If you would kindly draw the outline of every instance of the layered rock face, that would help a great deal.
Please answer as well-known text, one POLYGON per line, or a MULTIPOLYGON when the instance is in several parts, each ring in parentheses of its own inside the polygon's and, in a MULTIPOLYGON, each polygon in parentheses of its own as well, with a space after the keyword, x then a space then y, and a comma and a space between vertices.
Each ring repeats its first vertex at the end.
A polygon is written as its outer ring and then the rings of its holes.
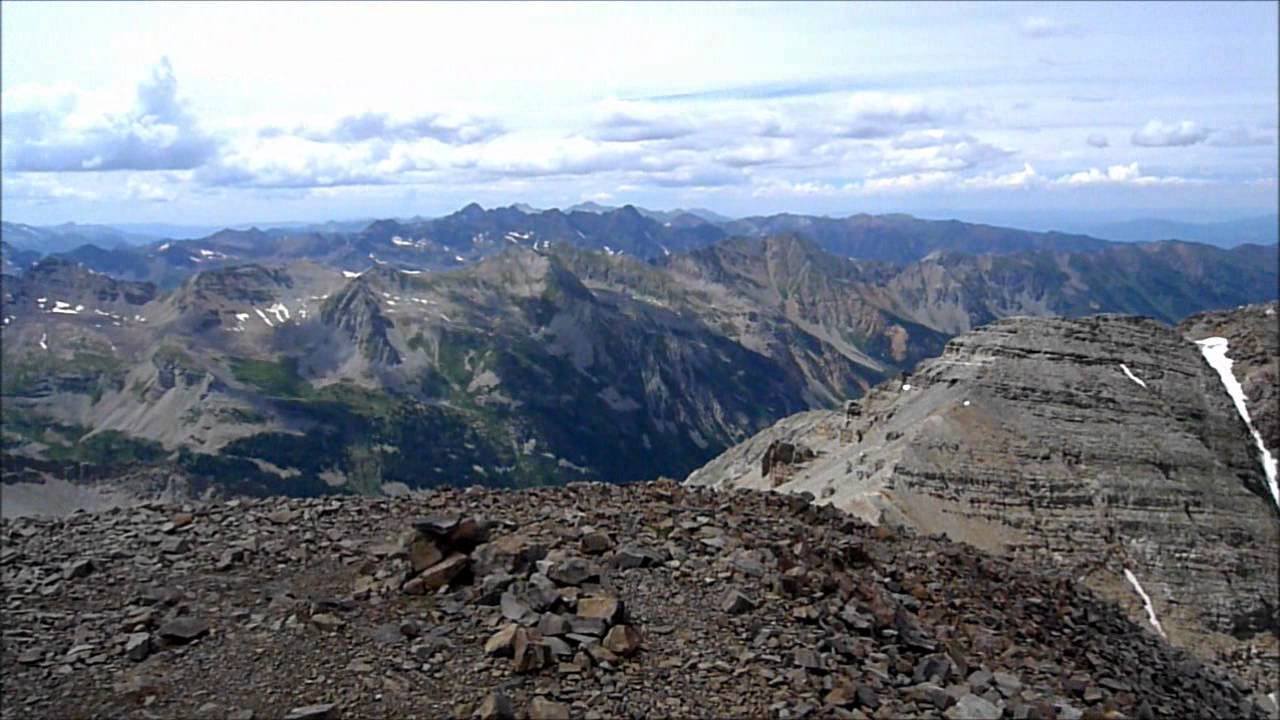
MULTIPOLYGON (((872 521, 935 531, 995 552, 1050 558, 1129 607, 1135 621, 1158 623, 1171 640, 1209 652, 1274 653, 1279 515, 1270 497, 1251 437, 1218 378, 1194 344, 1154 321, 1124 316, 1099 316, 1076 320, 1015 318, 1001 321, 953 340, 940 358, 923 363, 914 375, 879 387, 845 413, 815 412, 791 417, 689 476, 688 483, 721 487, 772 487, 785 492, 804 492, 872 521), (759 459, 774 441, 803 445, 818 455, 807 462, 773 467, 766 477, 759 459)), ((1260 684, 1272 683, 1269 662, 1254 662, 1260 684)))

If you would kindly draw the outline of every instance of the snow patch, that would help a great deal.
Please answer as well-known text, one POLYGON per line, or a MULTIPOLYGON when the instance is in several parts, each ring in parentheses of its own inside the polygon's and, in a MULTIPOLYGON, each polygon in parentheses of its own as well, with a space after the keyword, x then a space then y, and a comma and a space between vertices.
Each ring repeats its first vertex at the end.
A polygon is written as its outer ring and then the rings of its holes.
POLYGON ((1144 388, 1147 388, 1147 384, 1133 373, 1125 364, 1121 363, 1120 366, 1125 375, 1131 380, 1144 388))
POLYGON ((968 400, 966 400, 962 402, 964 407, 969 407, 971 404, 972 403, 968 400))
POLYGON ((69 303, 62 301, 55 301, 55 307, 50 310, 50 312, 61 314, 65 314, 74 315, 79 313, 83 308, 82 304, 74 307, 74 309, 69 303))
POLYGON ((461 263, 465 262, 465 260, 462 256, 458 255, 455 255, 454 258, 457 262, 461 263))
POLYGON ((290 319, 290 314, 288 308, 284 304, 277 302, 267 308, 267 312, 275 314, 277 321, 283 324, 290 319))
POLYGON ((904 383, 902 386, 902 391, 909 391, 912 389, 912 385, 908 383, 904 383))
POLYGON ((350 279, 356 278, 360 277, 362 273, 343 270, 342 272, 344 277, 350 279))
POLYGON ((1155 629, 1161 637, 1167 637, 1156 615, 1150 598, 1145 591, 1134 574, 1128 568, 1124 568, 1124 574, 1127 580, 1143 601, 1148 617, 1150 623, 1155 629))
POLYGON ((47 339, 47 333, 43 333, 39 342, 40 346, 43 350, 48 350, 47 339))
POLYGON ((270 321, 261 309, 255 307, 253 309, 262 320, 268 327, 274 327, 273 323, 270 321))
POLYGON ((171 248, 171 243, 166 242, 161 245, 157 248, 158 252, 165 252, 171 248))
POLYGON ((1260 434, 1253 425, 1246 405, 1244 392, 1232 369, 1234 362, 1228 355, 1229 343, 1226 338, 1212 337, 1196 341, 1205 359, 1218 374, 1237 410, 1253 437, 1259 451, 1261 464, 1274 502, 1280 508, 1280 487, 1277 483, 1277 462, 1265 445, 1260 434))

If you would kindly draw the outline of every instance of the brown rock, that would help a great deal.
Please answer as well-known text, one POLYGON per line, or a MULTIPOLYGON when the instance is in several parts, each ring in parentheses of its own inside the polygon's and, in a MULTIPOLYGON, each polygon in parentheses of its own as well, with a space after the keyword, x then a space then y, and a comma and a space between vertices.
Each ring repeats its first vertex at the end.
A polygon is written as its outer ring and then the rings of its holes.
POLYGON ((487 655, 498 657, 509 657, 513 655, 517 634, 525 632, 518 624, 510 623, 500 629, 485 642, 484 650, 487 655))
POLYGON ((580 617, 587 618, 597 618, 609 623, 617 622, 622 620, 624 608, 622 603, 618 598, 608 595, 597 595, 578 599, 576 614, 580 617))
POLYGON ((528 713, 529 720, 570 720, 570 709, 567 704, 555 702, 536 695, 530 702, 528 713))
POLYGON ((471 716, 480 720, 514 720, 515 713, 510 699, 503 693, 496 691, 488 694, 471 716))
POLYGON ((465 553, 469 553, 481 544, 488 540, 488 524, 475 517, 461 519, 448 536, 448 545, 452 550, 465 553))
POLYGON ((629 625, 616 625, 610 629, 603 642, 605 648, 623 657, 628 657, 635 653, 641 647, 641 636, 635 628, 629 625))
POLYGON ((598 531, 585 534, 581 540, 581 548, 583 553, 590 555, 599 555, 613 548, 613 541, 607 533, 598 531))
POLYGON ((313 625, 325 630, 335 630, 345 626, 345 622, 337 616, 330 613, 318 613, 311 616, 310 621, 313 625))
POLYGON ((408 548, 408 556, 413 573, 419 573, 435 565, 444 559, 444 555, 433 540, 424 536, 417 536, 410 544, 408 548))
POLYGON ((435 564, 423 571, 419 577, 423 582, 426 591, 432 591, 449 584, 469 563, 469 559, 466 555, 459 553, 454 553, 444 560, 435 564))
POLYGON ((552 655, 549 647, 539 641, 535 634, 521 628, 516 634, 513 646, 513 668, 515 672, 520 673, 534 672, 552 664, 552 655))
POLYGON ((840 707, 849 707, 853 705, 856 699, 856 692, 854 687, 847 683, 843 682, 836 685, 824 698, 824 704, 840 707))

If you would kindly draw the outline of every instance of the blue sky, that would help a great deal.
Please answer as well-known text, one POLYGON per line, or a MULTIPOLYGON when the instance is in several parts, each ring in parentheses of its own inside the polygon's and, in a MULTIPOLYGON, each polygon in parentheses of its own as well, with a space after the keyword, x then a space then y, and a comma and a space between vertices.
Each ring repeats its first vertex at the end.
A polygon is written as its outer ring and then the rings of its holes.
POLYGON ((1104 218, 1143 215, 1213 219, 1277 211, 1277 3, 614 4, 0 3, 0 174, 4 218, 20 221, 235 223, 445 213, 465 204, 563 206, 584 200, 662 208, 700 206, 731 214, 974 211, 1104 218))

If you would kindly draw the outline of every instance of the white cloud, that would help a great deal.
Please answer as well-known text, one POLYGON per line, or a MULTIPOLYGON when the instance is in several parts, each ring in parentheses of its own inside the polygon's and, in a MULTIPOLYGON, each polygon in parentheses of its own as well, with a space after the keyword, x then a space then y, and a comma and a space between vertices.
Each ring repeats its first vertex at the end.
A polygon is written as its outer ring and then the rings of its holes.
POLYGON ((147 202, 170 202, 177 197, 174 178, 163 178, 160 182, 135 176, 130 178, 126 184, 126 195, 131 199, 147 202))
POLYGON ((1083 28, 1076 24, 1041 16, 1024 17, 1019 24, 1019 30, 1025 36, 1035 38, 1063 37, 1083 34, 1083 28))
POLYGON ((892 175, 901 174, 905 171, 929 172, 936 171, 959 171, 990 163, 1009 156, 1013 152, 974 140, 963 140, 950 144, 941 144, 907 149, 889 148, 885 150, 881 167, 875 173, 892 175))
POLYGON ((1179 123, 1167 124, 1159 120, 1150 120, 1141 128, 1133 133, 1131 140, 1134 145, 1146 147, 1157 147, 1186 146, 1201 143, 1209 137, 1210 132, 1196 123, 1185 120, 1179 123))
POLYGON ((619 142, 637 142, 674 139, 692 134, 696 128, 688 118, 667 106, 655 103, 608 99, 598 104, 595 110, 594 124, 591 134, 595 139, 619 142))
POLYGON ((151 69, 150 76, 137 85, 134 107, 119 113, 98 111, 79 94, 63 88, 35 89, 28 87, 4 95, 3 136, 5 168, 13 171, 62 172, 189 169, 201 166, 215 157, 220 141, 203 131, 185 102, 177 96, 177 81, 167 57, 151 69))
POLYGON ((976 142, 975 138, 967 133, 957 132, 941 129, 929 129, 925 130, 913 130, 905 132, 893 140, 893 147, 904 149, 911 149, 932 147, 942 145, 952 145, 969 142, 976 142))
POLYGON ((961 183, 961 187, 976 189, 999 189, 1026 188, 1041 184, 1043 180, 1029 163, 1024 163, 1023 169, 1002 175, 984 175, 967 178, 961 183))
POLYGON ((1127 165, 1112 165, 1104 171, 1096 168, 1061 176, 1055 180, 1055 184, 1067 186, 1107 185, 1133 185, 1137 186, 1186 184, 1194 181, 1185 178, 1174 176, 1151 176, 1143 174, 1136 161, 1127 165))
POLYGON ((1211 131, 1206 141, 1210 145, 1221 147, 1267 146, 1276 144, 1276 132, 1274 128, 1258 128, 1234 127, 1211 131))
POLYGON ((840 137, 866 139, 888 137, 899 134, 913 126, 927 125, 938 126, 948 122, 961 120, 972 109, 951 104, 944 104, 915 94, 893 94, 875 91, 853 93, 842 106, 835 107, 833 134, 840 137))
POLYGON ((356 143, 369 141, 408 142, 429 139, 451 145, 466 144, 489 140, 504 133, 502 126, 495 119, 464 113, 437 113, 395 114, 380 112, 365 112, 339 118, 324 127, 303 126, 288 131, 273 127, 265 128, 262 134, 268 137, 284 134, 294 134, 317 142, 356 143))
POLYGON ((794 141, 786 139, 765 138, 715 153, 714 157, 717 161, 733 167, 744 167, 762 165, 788 160, 794 156, 797 148, 794 141))
POLYGON ((98 199, 98 193, 60 181, 55 175, 42 173, 38 174, 30 173, 18 175, 5 175, 0 185, 4 199, 19 200, 39 204, 69 200, 92 201, 98 199))
POLYGON ((205 185, 257 188, 299 188, 389 183, 389 173, 380 171, 379 162, 390 161, 387 147, 376 145, 346 145, 316 142, 293 136, 279 136, 244 143, 227 152, 217 163, 200 169, 194 177, 205 185))

